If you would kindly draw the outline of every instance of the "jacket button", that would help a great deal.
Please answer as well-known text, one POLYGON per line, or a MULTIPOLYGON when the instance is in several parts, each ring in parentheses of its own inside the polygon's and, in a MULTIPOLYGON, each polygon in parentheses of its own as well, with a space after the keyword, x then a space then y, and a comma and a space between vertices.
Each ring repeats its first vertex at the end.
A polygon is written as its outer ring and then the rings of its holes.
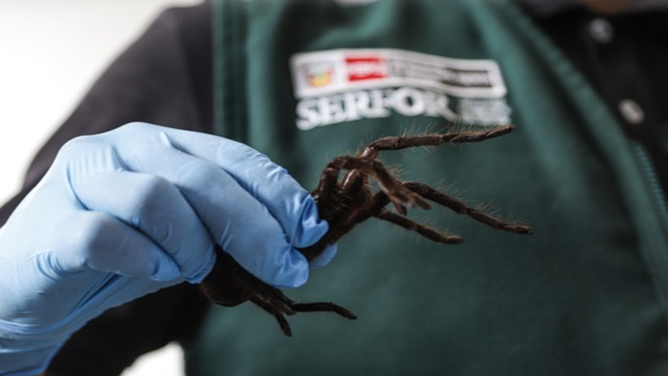
POLYGON ((613 40, 614 32, 613 27, 609 21, 605 19, 601 18, 594 18, 589 24, 588 29, 589 33, 593 40, 597 42, 603 44, 608 43, 613 40))
POLYGON ((641 124, 645 118, 645 114, 641 106, 636 102, 632 100, 628 99, 624 99, 619 102, 618 108, 622 116, 628 124, 636 125, 641 124))

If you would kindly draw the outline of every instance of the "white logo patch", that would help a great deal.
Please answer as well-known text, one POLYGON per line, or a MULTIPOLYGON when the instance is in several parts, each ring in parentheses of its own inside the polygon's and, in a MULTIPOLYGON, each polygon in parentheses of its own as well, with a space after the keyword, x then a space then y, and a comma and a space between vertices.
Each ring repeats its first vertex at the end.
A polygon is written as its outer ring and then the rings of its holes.
POLYGON ((291 62, 295 95, 299 102, 296 109, 298 129, 305 130, 316 127, 364 118, 388 117, 394 112, 408 116, 422 115, 445 118, 449 120, 488 125, 509 123, 510 111, 505 101, 506 89, 497 63, 491 60, 472 60, 454 59, 402 50, 390 49, 338 49, 292 55, 291 62))

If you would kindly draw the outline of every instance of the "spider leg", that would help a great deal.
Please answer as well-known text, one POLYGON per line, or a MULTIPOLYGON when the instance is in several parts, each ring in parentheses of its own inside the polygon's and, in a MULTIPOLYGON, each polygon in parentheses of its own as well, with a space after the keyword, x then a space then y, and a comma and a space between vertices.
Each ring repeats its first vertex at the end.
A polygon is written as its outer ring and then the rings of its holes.
POLYGON ((310 303, 296 303, 292 305, 292 309, 296 312, 333 312, 339 314, 339 315, 348 319, 353 320, 357 319, 356 315, 347 309, 331 302, 314 302, 310 303))
POLYGON ((205 279, 202 283, 202 289, 209 299, 218 304, 229 307, 238 305, 246 301, 250 301, 274 317, 285 336, 292 336, 292 331, 286 317, 298 312, 333 312, 351 320, 357 318, 354 314, 345 308, 329 302, 303 303, 296 303, 289 298, 280 290, 261 281, 245 270, 227 254, 221 251, 219 255, 220 259, 216 264, 213 271, 205 279), (216 286, 225 286, 220 288, 216 286))
POLYGON ((375 217, 396 224, 408 230, 413 231, 437 243, 456 244, 463 242, 463 238, 456 235, 449 235, 443 234, 432 228, 416 222, 404 216, 384 210, 383 210, 375 217))
POLYGON ((249 300, 275 317, 282 331, 287 336, 292 336, 291 328, 286 318, 286 315, 292 315, 298 312, 332 312, 351 320, 357 319, 356 315, 345 308, 331 302, 295 303, 279 290, 271 287, 268 288, 272 290, 269 295, 260 294, 255 295, 249 300))
POLYGON ((516 126, 510 125, 504 125, 481 131, 473 131, 455 132, 440 134, 429 134, 413 136, 398 136, 381 138, 369 144, 359 156, 365 158, 375 158, 380 151, 387 150, 398 150, 415 147, 430 146, 437 146, 446 143, 456 143, 475 142, 482 141, 507 134, 514 130, 516 126))
POLYGON ((405 182, 404 186, 415 193, 431 201, 435 202, 452 210, 458 213, 466 215, 477 221, 495 229, 520 234, 530 234, 534 231, 528 226, 504 222, 480 210, 469 207, 462 202, 424 184, 415 182, 405 182))
POLYGON ((429 209, 430 205, 422 198, 408 189, 397 179, 391 174, 383 164, 373 159, 348 156, 339 156, 331 161, 328 165, 328 168, 338 169, 357 170, 364 172, 372 176, 378 181, 380 188, 384 191, 399 213, 405 214, 408 208, 416 206, 420 207, 424 209, 429 209))
MULTIPOLYGON (((274 304, 275 302, 266 300, 256 295, 251 298, 250 300, 259 307, 273 315, 282 331, 286 336, 292 336, 291 328, 285 316, 295 314, 288 304, 286 312, 285 307, 280 308, 274 304)), ((290 300, 286 297, 279 291, 279 294, 283 296, 286 299, 290 300)))
POLYGON ((321 175, 317 187, 312 192, 311 194, 318 203, 318 208, 324 218, 325 213, 334 213, 340 200, 338 177, 341 170, 338 166, 334 166, 330 163, 324 170, 321 175))

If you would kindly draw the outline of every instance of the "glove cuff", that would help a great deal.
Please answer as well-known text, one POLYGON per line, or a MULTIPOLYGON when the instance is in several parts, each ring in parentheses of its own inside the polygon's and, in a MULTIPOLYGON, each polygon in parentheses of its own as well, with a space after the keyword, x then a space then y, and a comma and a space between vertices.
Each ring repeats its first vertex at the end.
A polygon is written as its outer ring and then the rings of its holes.
POLYGON ((62 335, 56 331, 46 331, 48 330, 37 331, 23 325, 0 320, 0 376, 11 376, 36 375, 45 370, 50 362, 67 340, 68 336, 62 335))
POLYGON ((41 349, 27 350, 23 351, 10 348, 6 348, 0 345, 0 376, 32 376, 37 375, 45 371, 53 357, 54 357, 63 345, 41 349))

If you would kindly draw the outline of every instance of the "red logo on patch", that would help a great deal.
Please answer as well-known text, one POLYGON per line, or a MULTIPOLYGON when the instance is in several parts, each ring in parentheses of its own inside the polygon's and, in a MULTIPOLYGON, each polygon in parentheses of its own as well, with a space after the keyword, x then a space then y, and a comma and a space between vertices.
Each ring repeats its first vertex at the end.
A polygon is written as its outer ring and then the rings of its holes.
POLYGON ((356 81, 387 78, 388 70, 385 61, 382 57, 374 56, 369 57, 349 57, 345 59, 349 81, 356 81))

